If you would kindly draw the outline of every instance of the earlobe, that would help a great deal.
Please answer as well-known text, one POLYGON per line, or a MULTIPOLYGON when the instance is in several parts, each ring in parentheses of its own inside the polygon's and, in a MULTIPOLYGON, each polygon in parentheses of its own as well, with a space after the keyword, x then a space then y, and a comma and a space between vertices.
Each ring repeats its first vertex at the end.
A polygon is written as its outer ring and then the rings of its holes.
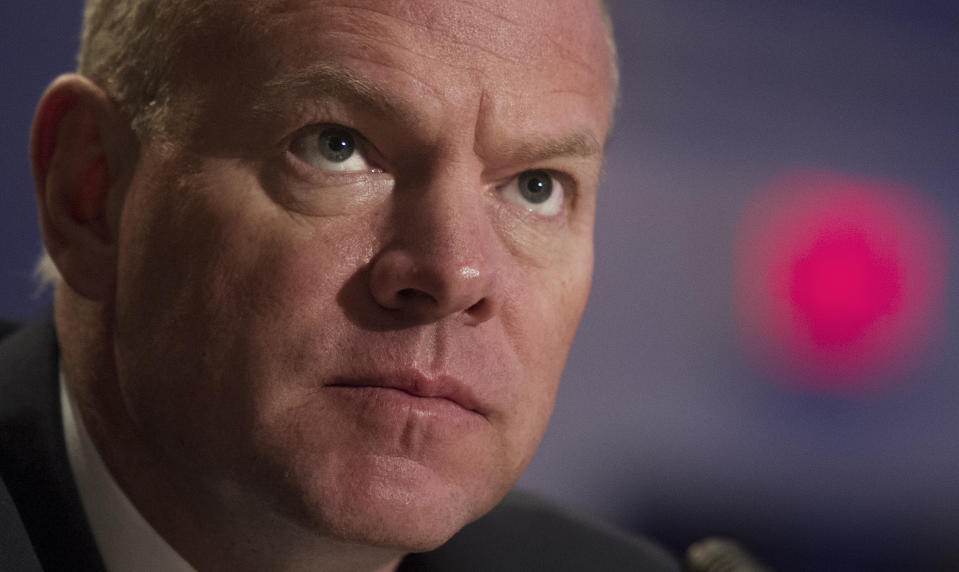
POLYGON ((128 173, 136 155, 136 140, 128 125, 120 119, 120 114, 103 90, 82 75, 70 74, 56 79, 41 99, 34 119, 31 142, 31 154, 40 219, 45 245, 62 277, 73 290, 90 299, 103 299, 112 290, 115 272, 117 219, 119 210, 115 207, 125 190, 128 173))

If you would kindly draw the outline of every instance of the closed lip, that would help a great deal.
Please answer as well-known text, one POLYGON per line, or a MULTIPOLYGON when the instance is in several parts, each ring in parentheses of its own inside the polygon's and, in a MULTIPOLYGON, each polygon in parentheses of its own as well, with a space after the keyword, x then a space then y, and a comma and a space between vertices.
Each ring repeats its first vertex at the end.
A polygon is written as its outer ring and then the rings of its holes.
POLYGON ((457 377, 449 375, 428 375, 416 370, 407 370, 401 372, 345 377, 339 377, 327 386, 334 387, 380 388, 399 390, 416 397, 446 399, 467 410, 486 417, 488 411, 469 386, 457 377))

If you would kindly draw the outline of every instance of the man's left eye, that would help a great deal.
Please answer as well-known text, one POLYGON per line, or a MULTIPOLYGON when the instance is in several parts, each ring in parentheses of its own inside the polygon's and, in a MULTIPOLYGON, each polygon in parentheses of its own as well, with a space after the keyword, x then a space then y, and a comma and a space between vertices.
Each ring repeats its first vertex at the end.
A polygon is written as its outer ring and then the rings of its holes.
POLYGON ((323 170, 344 172, 351 171, 371 171, 372 168, 356 143, 360 136, 348 128, 336 126, 331 126, 318 129, 311 129, 295 137, 291 142, 290 151, 299 159, 312 166, 323 170))
POLYGON ((553 216, 562 211, 565 197, 565 193, 562 185, 555 176, 544 170, 529 170, 520 174, 503 187, 502 192, 505 198, 543 216, 553 216))

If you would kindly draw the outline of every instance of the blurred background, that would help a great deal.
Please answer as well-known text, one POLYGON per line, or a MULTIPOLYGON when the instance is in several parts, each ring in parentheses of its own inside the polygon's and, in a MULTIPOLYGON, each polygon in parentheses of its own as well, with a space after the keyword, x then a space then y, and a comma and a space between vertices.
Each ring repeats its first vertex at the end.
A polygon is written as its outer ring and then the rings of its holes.
MULTIPOLYGON (((622 101, 609 153, 596 230, 596 274, 589 308, 573 347, 551 427, 521 484, 654 537, 678 553, 703 536, 733 535, 777 570, 959 570, 959 305, 956 275, 959 252, 959 2, 610 0, 623 68, 622 101)), ((31 271, 40 249, 27 153, 28 126, 37 97, 56 74, 73 68, 82 3, 38 0, 0 6, 0 68, 5 79, 0 95, 0 316, 25 319, 49 306, 49 297, 35 297, 31 271)))

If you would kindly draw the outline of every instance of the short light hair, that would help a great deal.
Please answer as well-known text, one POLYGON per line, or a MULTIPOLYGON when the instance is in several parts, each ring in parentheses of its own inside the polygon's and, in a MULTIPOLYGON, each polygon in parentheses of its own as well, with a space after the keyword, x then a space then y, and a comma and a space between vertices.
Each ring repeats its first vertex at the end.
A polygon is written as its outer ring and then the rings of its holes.
POLYGON ((605 35, 609 57, 610 89, 610 129, 612 128, 613 116, 615 110, 620 102, 621 90, 620 64, 618 54, 617 45, 615 39, 614 25, 612 19, 606 0, 598 0, 601 11, 606 34, 605 35))
POLYGON ((200 24, 210 4, 209 0, 86 0, 84 14, 81 46, 78 55, 78 72, 100 85, 130 121, 132 127, 140 138, 150 138, 163 127, 170 94, 170 73, 182 49, 183 39, 200 24))
MULTIPOLYGON (((78 56, 78 72, 100 85, 128 119, 133 130, 142 141, 163 134, 168 124, 168 106, 171 96, 170 73, 182 50, 184 37, 202 27, 215 0, 85 0, 81 47, 78 56)), ((619 65, 611 18, 605 0, 598 0, 602 13, 610 59, 611 103, 611 118, 619 98, 619 65)), ((42 288, 56 283, 60 275, 48 254, 44 253, 34 269, 34 275, 42 288)))

